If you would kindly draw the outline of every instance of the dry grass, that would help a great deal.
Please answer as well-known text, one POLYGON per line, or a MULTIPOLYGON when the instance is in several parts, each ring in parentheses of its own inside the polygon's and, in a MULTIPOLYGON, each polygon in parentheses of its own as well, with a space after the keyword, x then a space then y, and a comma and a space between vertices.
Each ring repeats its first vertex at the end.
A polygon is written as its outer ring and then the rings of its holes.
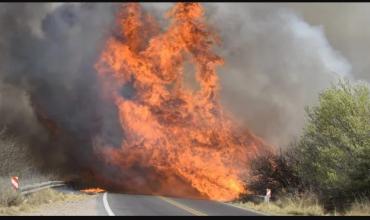
MULTIPOLYGON (((0 206, 8 206, 14 204, 18 204, 19 199, 20 195, 13 190, 11 183, 10 176, 1 177, 0 175, 0 206)), ((26 185, 31 185, 31 184, 44 182, 49 180, 53 180, 52 176, 44 176, 36 174, 33 175, 29 174, 27 175, 23 175, 19 177, 20 184, 20 188, 26 185)))
POLYGON ((251 202, 236 202, 233 204, 252 209, 265 213, 269 215, 301 215, 318 216, 325 215, 324 210, 320 205, 318 201, 314 196, 305 195, 302 197, 293 196, 287 197, 283 197, 273 202, 272 201, 268 204, 262 202, 258 204, 251 202))
POLYGON ((344 213, 340 213, 336 212, 332 213, 326 213, 324 209, 317 199, 311 194, 307 193, 300 197, 296 196, 296 195, 288 197, 283 197, 275 201, 268 204, 264 203, 242 202, 235 202, 232 204, 236 205, 259 211, 268 215, 294 215, 315 216, 329 215, 364 216, 370 216, 370 200, 366 199, 359 199, 354 202, 348 210, 344 213))
POLYGON ((52 189, 46 189, 41 191, 34 193, 29 196, 25 197, 20 196, 19 194, 12 197, 16 201, 9 204, 9 203, 5 205, 0 203, 0 215, 17 215, 22 212, 29 212, 34 210, 41 205, 49 203, 52 203, 66 201, 80 200, 89 196, 81 194, 68 194, 62 193, 52 189))
POLYGON ((345 215, 352 216, 370 216, 370 203, 369 199, 358 199, 352 204, 350 208, 345 214, 345 215))
POLYGON ((317 205, 301 206, 298 204, 290 202, 281 206, 274 203, 267 204, 263 203, 259 204, 255 204, 251 202, 246 202, 248 203, 238 203, 238 205, 242 206, 259 211, 265 213, 269 215, 302 215, 319 216, 324 215, 324 212, 321 206, 317 205))

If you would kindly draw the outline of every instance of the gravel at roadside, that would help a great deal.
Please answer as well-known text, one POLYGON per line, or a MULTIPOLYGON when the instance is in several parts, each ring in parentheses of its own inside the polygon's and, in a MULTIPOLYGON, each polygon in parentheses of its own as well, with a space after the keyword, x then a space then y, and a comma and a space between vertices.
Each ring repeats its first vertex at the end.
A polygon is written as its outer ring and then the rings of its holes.
POLYGON ((37 216, 87 216, 106 215, 103 209, 99 203, 101 203, 102 195, 91 195, 85 197, 81 199, 70 201, 63 201, 52 203, 45 204, 40 206, 36 209, 32 211, 28 212, 20 213, 20 215, 37 216))

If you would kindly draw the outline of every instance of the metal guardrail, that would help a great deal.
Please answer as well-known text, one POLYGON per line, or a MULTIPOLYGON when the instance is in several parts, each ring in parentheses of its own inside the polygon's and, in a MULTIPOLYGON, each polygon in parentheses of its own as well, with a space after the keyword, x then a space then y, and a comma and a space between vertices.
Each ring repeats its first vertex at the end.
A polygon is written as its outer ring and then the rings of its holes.
POLYGON ((19 192, 20 190, 21 195, 28 195, 28 194, 36 192, 44 189, 51 188, 55 187, 62 186, 66 185, 64 181, 48 181, 46 182, 30 185, 25 186, 20 188, 19 192))

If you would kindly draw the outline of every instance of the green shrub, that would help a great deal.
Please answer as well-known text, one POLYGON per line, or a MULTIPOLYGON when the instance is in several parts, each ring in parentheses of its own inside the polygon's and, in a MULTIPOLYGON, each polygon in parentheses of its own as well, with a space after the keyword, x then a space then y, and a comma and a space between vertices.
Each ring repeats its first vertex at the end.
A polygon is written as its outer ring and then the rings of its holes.
POLYGON ((310 108, 306 108, 308 119, 302 137, 294 150, 299 162, 296 168, 300 177, 307 187, 311 187, 323 200, 327 204, 331 204, 340 208, 351 203, 356 196, 363 195, 368 196, 370 187, 370 89, 365 83, 361 83, 352 85, 348 82, 342 81, 326 90, 320 95, 318 105, 310 108))

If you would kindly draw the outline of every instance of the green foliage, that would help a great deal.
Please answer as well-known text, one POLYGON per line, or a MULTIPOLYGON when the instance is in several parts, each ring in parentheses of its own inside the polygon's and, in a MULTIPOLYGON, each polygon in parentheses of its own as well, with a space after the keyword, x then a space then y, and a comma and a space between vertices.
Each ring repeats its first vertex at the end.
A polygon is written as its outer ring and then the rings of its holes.
MULTIPOLYGON (((303 199, 307 196, 296 196, 315 193, 327 211, 338 211, 343 213, 355 205, 358 213, 363 213, 363 209, 368 207, 367 203, 355 203, 360 198, 364 198, 369 202, 370 194, 370 89, 367 83, 350 84, 349 82, 340 81, 320 94, 317 105, 306 109, 307 119, 301 138, 279 154, 275 153, 266 153, 252 160, 250 170, 251 176, 247 182, 247 189, 257 194, 264 194, 266 187, 271 188, 277 199, 289 195, 303 199)), ((241 200, 249 201, 247 195, 241 200)))
POLYGON ((295 149, 297 158, 299 162, 296 168, 298 173, 305 185, 314 189, 321 197, 332 201, 341 200, 342 204, 345 199, 350 199, 361 194, 369 195, 370 185, 370 88, 365 84, 358 84, 352 85, 348 82, 342 81, 320 94, 318 105, 307 109, 306 110, 308 118, 302 137, 295 149))

